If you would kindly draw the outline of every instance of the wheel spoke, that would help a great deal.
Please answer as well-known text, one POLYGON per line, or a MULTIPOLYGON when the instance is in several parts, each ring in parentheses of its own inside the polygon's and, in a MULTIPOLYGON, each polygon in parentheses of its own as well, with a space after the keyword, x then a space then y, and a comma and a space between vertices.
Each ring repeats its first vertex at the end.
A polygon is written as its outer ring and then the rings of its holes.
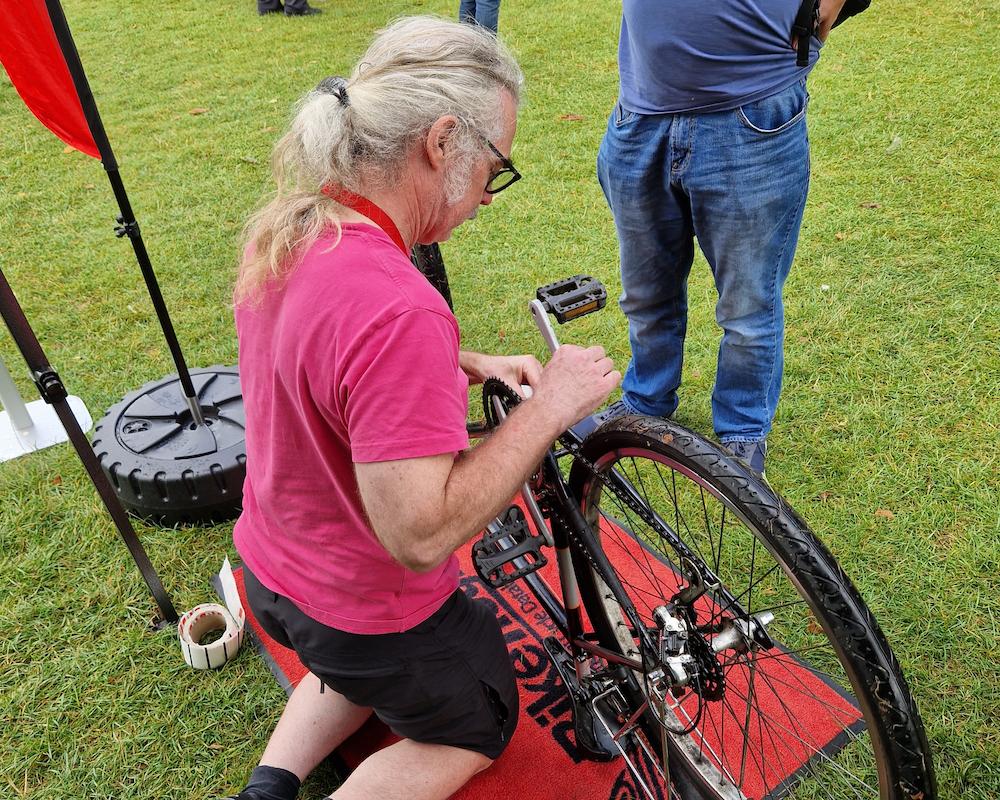
MULTIPOLYGON (((666 599, 659 585, 654 582, 653 578, 655 571, 648 558, 648 554, 645 548, 639 547, 646 561, 645 565, 647 570, 642 573, 655 591, 640 589, 631 584, 632 588, 654 599, 656 605, 648 607, 650 611, 658 604, 666 603, 666 599)), ((629 558, 637 565, 643 566, 633 553, 634 547, 629 547, 616 535, 616 540, 619 546, 619 550, 629 558)), ((602 513, 605 520, 609 523, 607 527, 612 530, 619 529, 614 521, 602 513)), ((619 578, 625 586, 628 580, 619 574, 619 578)))
MULTIPOLYGON (((811 752, 814 757, 828 758, 827 754, 822 750, 820 744, 813 742, 808 742, 803 736, 796 732, 799 728, 797 717, 792 713, 792 709, 773 685, 773 677, 761 672, 761 677, 768 685, 780 705, 785 716, 788 720, 788 726, 781 725, 779 721, 770 716, 760 713, 759 717, 780 730, 787 735, 791 736, 811 752)), ((843 734, 852 735, 850 728, 842 723, 838 723, 843 734)), ((740 697, 739 689, 733 689, 733 693, 740 697)))
MULTIPOLYGON (((878 789, 866 783, 857 776, 850 773, 813 742, 808 742, 794 730, 796 719, 787 705, 780 699, 780 695, 776 695, 783 706, 791 726, 783 725, 772 717, 760 715, 761 719, 765 720, 779 732, 785 736, 790 737, 803 746, 810 753, 812 757, 822 762, 842 775, 852 779, 853 783, 863 785, 872 794, 868 795, 857 794, 858 797, 877 797, 878 789)), ((860 738, 852 733, 850 729, 845 727, 842 732, 853 738, 860 738)), ((733 690, 734 694, 741 699, 745 697, 737 690, 733 690)))
POLYGON ((726 603, 726 605, 719 608, 718 614, 712 617, 711 621, 716 621, 722 618, 722 615, 731 609, 735 604, 740 602, 744 597, 748 597, 755 587, 772 574, 776 572, 780 569, 780 565, 776 564, 769 568, 767 572, 758 579, 751 582, 749 586, 740 593, 734 595, 732 599, 726 603))
MULTIPOLYGON (((634 522, 629 509, 615 496, 615 502, 617 506, 624 514, 627 522, 628 530, 633 531, 638 529, 634 522)), ((652 584, 653 582, 653 577, 656 573, 652 563, 649 559, 649 554, 645 547, 639 547, 645 562, 646 569, 645 574, 652 584)), ((666 598, 660 591, 660 598, 662 602, 666 602, 666 598)), ((639 562, 633 555, 633 560, 637 565, 639 562)), ((622 549, 627 550, 628 548, 622 543, 622 549)), ((667 555, 665 551, 659 550, 666 557, 667 555)), ((611 520, 606 520, 617 528, 611 520)))
MULTIPOLYGON (((615 597, 589 567, 577 571, 584 603, 597 637, 605 646, 635 652, 637 632, 630 620, 633 604, 653 642, 661 640, 654 610, 670 603, 671 612, 688 621, 688 637, 701 637, 703 644, 687 648, 691 678, 684 694, 674 701, 667 682, 658 676, 656 692, 667 691, 666 716, 658 721, 648 714, 642 723, 654 738, 676 743, 688 736, 688 747, 673 747, 672 757, 683 761, 698 796, 707 800, 749 795, 753 800, 794 793, 813 800, 875 800, 880 797, 879 780, 895 780, 897 768, 892 761, 899 753, 873 741, 874 720, 864 720, 858 707, 869 709, 875 716, 891 714, 872 700, 865 665, 855 657, 856 645, 831 641, 837 631, 819 627, 813 610, 828 607, 853 591, 803 522, 757 481, 741 474, 730 464, 718 466, 717 448, 671 424, 649 422, 649 436, 632 423, 628 429, 598 433, 583 446, 594 454, 596 480, 586 476, 587 496, 582 498, 585 516, 596 532, 630 602, 615 597), (712 582, 687 608, 677 602, 678 592, 696 579, 687 559, 712 582), (776 644, 762 650, 764 632, 776 644), (719 655, 710 649, 719 636, 719 655), (668 733, 655 737, 661 724, 668 733), (853 686, 847 675, 859 675, 853 686)), ((635 671, 636 682, 627 690, 637 709, 644 695, 650 696, 651 677, 635 671)), ((914 759, 927 759, 919 744, 910 747, 914 759)), ((867 613, 851 595, 850 613, 867 613)), ((871 632, 866 645, 884 648, 871 632)), ((917 716, 911 705, 903 709, 908 720, 917 716)), ((905 685, 888 675, 906 698, 905 685)))
MULTIPOLYGON (((679 516, 679 505, 677 501, 676 488, 676 474, 671 470, 672 485, 673 491, 672 496, 675 513, 675 519, 678 523, 675 527, 675 531, 679 531, 680 527, 679 516)), ((706 559, 697 538, 694 537, 686 543, 695 550, 702 562, 709 563, 712 562, 706 559)), ((654 466, 660 484, 665 492, 670 492, 663 477, 661 465, 653 461, 653 468, 654 466)), ((713 544, 711 537, 709 537, 709 545, 713 544)), ((713 559, 714 557, 714 547, 713 549, 713 559)))
MULTIPOLYGON (((777 683, 787 690, 799 694, 820 705, 830 712, 830 717, 833 718, 837 715, 844 716, 849 715, 848 711, 825 700, 809 689, 793 671, 785 664, 780 661, 770 662, 784 667, 798 682, 799 686, 789 681, 784 681, 769 671, 765 675, 769 683, 777 683)), ((857 715, 851 715, 852 721, 857 721, 857 715)), ((811 674, 818 674, 811 670, 811 674)), ((838 724, 844 725, 839 721, 838 724)))

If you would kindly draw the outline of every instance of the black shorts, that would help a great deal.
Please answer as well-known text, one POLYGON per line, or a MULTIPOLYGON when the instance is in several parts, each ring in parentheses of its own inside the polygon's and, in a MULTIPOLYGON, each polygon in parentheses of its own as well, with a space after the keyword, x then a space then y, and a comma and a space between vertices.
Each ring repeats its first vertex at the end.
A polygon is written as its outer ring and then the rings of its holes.
POLYGON ((246 594, 252 612, 264 630, 279 643, 294 650, 304 665, 327 685, 356 705, 368 707, 398 736, 424 743, 448 745, 478 752, 493 760, 498 757, 509 741, 517 724, 519 705, 512 663, 495 616, 486 604, 471 600, 459 589, 430 618, 404 633, 363 635, 344 632, 315 621, 286 598, 266 588, 244 567, 246 594))

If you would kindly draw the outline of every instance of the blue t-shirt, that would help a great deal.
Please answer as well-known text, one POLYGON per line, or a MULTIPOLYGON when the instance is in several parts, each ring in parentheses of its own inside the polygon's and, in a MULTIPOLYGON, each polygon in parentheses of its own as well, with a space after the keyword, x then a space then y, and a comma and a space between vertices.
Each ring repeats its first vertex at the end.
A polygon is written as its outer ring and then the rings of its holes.
POLYGON ((644 114, 723 111, 769 96, 803 78, 819 58, 820 41, 812 37, 809 67, 796 67, 796 53, 790 46, 791 31, 801 0, 623 0, 623 19, 619 46, 620 102, 625 109, 644 114))

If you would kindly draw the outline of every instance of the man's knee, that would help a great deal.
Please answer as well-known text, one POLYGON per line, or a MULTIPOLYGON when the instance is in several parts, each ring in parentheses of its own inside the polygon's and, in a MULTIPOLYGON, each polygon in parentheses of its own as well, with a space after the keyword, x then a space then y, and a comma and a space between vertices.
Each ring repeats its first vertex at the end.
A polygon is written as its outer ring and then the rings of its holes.
POLYGON ((484 771, 494 764, 494 759, 491 759, 480 753, 476 753, 473 755, 477 756, 476 762, 474 766, 474 774, 484 771))

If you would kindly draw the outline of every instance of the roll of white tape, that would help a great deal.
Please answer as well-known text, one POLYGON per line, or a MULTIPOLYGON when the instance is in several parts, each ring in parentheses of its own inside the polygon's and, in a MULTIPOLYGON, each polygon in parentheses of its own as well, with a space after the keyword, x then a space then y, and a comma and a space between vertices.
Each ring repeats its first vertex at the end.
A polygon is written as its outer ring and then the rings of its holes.
POLYGON ((245 625, 245 612, 239 607, 235 618, 226 607, 218 604, 210 603, 199 605, 184 614, 178 623, 178 634, 184 658, 187 664, 196 669, 218 669, 237 655, 243 640, 245 625), (207 644, 200 644, 201 638, 214 631, 224 631, 219 638, 207 644))

